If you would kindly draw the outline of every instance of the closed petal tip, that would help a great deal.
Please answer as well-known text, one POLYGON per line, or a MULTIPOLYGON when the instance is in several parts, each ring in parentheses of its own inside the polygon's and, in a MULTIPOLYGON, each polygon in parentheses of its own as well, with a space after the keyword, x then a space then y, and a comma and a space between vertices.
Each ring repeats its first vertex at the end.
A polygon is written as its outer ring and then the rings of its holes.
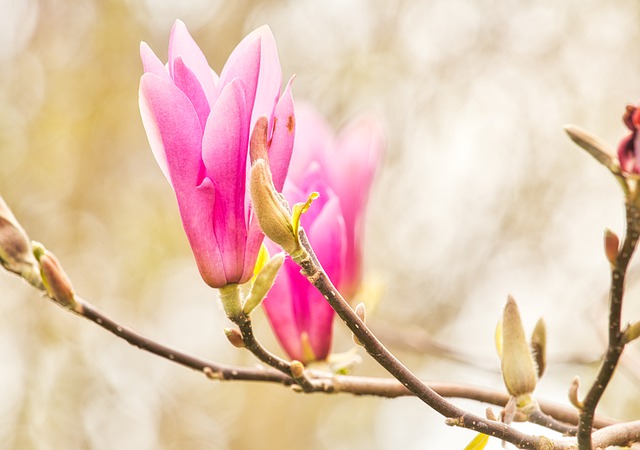
POLYGON ((181 20, 176 20, 172 29, 169 41, 168 60, 169 72, 172 78, 174 77, 174 63, 177 58, 181 57, 185 64, 194 74, 200 83, 205 94, 209 102, 213 103, 215 99, 215 78, 204 54, 187 29, 186 25, 181 20))
POLYGON ((140 55, 143 67, 144 73, 152 73, 159 76, 165 80, 170 81, 170 78, 165 66, 146 42, 141 41, 140 46, 140 55))

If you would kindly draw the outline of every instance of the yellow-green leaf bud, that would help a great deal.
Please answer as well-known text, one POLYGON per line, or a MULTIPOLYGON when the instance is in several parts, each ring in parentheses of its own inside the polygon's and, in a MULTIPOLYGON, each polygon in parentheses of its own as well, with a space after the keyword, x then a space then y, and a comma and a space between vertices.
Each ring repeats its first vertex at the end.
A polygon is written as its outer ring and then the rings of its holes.
POLYGON ((541 378, 545 371, 546 367, 546 345, 547 341, 546 336, 546 326, 544 321, 541 317, 536 324, 531 337, 531 352, 537 367, 537 373, 538 379, 541 378))
POLYGON ((254 161, 251 171, 250 189, 253 209, 258 219, 261 228, 265 235, 281 247, 290 255, 296 253, 300 247, 298 237, 293 230, 291 214, 282 195, 277 192, 273 184, 270 170, 266 161, 262 159, 254 161))
POLYGON ((255 278, 252 285, 248 296, 243 306, 243 311, 245 315, 249 315, 255 308, 259 306, 273 285, 277 275, 285 259, 285 253, 278 253, 271 258, 262 268, 255 278))
POLYGON ((52 298, 59 304, 67 308, 73 309, 76 305, 75 295, 73 287, 71 282, 55 255, 41 245, 36 243, 35 245, 34 254, 39 264, 41 277, 48 294, 52 298))
POLYGON ((535 365, 524 332, 518 308, 514 299, 510 295, 503 311, 502 326, 502 351, 501 366, 504 381, 508 391, 512 396, 517 397, 534 392, 536 384, 536 372, 535 365))

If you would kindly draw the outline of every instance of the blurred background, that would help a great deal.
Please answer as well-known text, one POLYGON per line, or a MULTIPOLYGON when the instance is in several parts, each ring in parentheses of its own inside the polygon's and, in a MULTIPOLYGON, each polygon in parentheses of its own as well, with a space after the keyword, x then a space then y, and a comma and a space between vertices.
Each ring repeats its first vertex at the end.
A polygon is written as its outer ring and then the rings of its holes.
MULTIPOLYGON (((473 383, 503 389, 493 342, 495 324, 508 293, 517 298, 528 332, 542 315, 549 331, 549 369, 535 393, 564 403, 569 382, 576 373, 589 385, 605 346, 608 270, 601 243, 605 226, 623 234, 622 197, 611 175, 567 139, 561 127, 568 122, 587 128, 614 146, 626 132, 621 119, 626 104, 640 100, 640 3, 634 0, 501 1, 489 0, 382 1, 376 0, 281 1, 159 0, 0 0, 0 192, 30 235, 58 255, 80 294, 116 319, 153 338, 219 362, 252 366, 254 357, 229 345, 221 330, 228 325, 212 291, 201 281, 183 233, 172 190, 152 157, 138 113, 139 42, 144 39, 164 61, 170 28, 176 17, 183 20, 217 72, 241 37, 264 22, 271 26, 277 42, 285 80, 295 73, 294 98, 312 101, 336 129, 361 112, 373 110, 388 124, 388 151, 372 195, 367 222, 366 263, 368 278, 383 281, 382 297, 370 324, 416 374, 431 380, 473 383)), ((0 447, 10 449, 390 449, 463 448, 475 434, 444 426, 443 419, 415 399, 384 400, 348 396, 305 396, 276 385, 210 382, 202 375, 137 350, 89 322, 70 315, 12 275, 0 273, 0 447)), ((614 382, 608 390, 598 412, 626 420, 640 417, 640 345, 630 344, 614 382)), ((640 266, 633 263, 623 320, 640 319, 640 266)), ((264 343, 280 352, 261 314, 255 326, 264 343)), ((350 335, 337 323, 334 351, 350 349, 350 335)), ((365 354, 357 375, 385 376, 365 354)), ((480 415, 487 405, 457 401, 480 415)))

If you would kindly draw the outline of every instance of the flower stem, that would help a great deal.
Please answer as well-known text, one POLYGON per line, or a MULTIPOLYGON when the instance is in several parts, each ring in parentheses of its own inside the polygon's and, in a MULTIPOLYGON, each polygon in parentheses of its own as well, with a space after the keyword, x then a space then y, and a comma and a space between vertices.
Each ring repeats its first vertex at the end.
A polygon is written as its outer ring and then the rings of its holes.
POLYGON ((316 258, 303 229, 300 229, 300 241, 308 254, 303 253, 292 258, 302 269, 309 282, 317 288, 352 332, 358 338, 369 355, 407 388, 425 403, 445 417, 453 420, 452 424, 487 434, 512 443, 522 449, 540 449, 547 445, 547 441, 539 437, 522 433, 503 423, 490 420, 472 414, 458 407, 447 401, 418 378, 388 350, 383 345, 355 313, 333 285, 316 258))
POLYGON ((625 345, 622 338, 621 323, 621 316, 625 277, 630 260, 637 246, 640 233, 640 213, 636 200, 631 197, 626 203, 626 229, 624 241, 611 271, 611 282, 610 291, 608 347, 604 359, 594 382, 583 401, 584 406, 580 414, 580 422, 578 428, 578 444, 580 450, 591 450, 592 446, 591 437, 595 410, 605 390, 613 375, 625 345))

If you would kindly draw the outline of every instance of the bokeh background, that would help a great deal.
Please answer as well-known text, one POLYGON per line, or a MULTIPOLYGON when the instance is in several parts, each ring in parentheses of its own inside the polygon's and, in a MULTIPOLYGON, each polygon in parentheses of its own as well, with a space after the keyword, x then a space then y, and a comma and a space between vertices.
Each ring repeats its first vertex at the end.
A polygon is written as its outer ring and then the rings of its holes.
MULTIPOLYGON (((372 196, 367 223, 366 260, 368 278, 384 288, 370 324, 409 367, 425 378, 502 387, 493 341, 494 327, 508 293, 517 298, 528 330, 543 315, 549 329, 549 368, 536 394, 565 403, 568 381, 577 373, 590 384, 605 343, 608 266, 601 247, 604 227, 622 233, 622 198, 612 177, 566 138, 561 127, 567 123, 581 124, 615 146, 625 130, 620 119, 626 104, 640 100, 640 3, 635 0, 498 1, 482 0, 175 1, 163 0, 0 0, 0 192, 31 235, 58 255, 80 294, 121 322, 160 341, 224 363, 254 366, 252 356, 229 345, 221 331, 227 324, 212 292, 200 279, 183 234, 172 191, 154 161, 138 115, 139 41, 145 40, 164 60, 170 27, 176 18, 183 19, 217 72, 239 39, 262 23, 270 24, 277 42, 285 80, 295 72, 294 98, 312 101, 335 128, 363 111, 374 110, 388 125, 388 150, 372 196)), ((463 448, 474 433, 444 426, 442 418, 414 399, 385 400, 347 396, 304 396, 277 385, 210 382, 201 375, 137 350, 89 322, 70 315, 13 276, 0 273, 0 449, 390 449, 463 448)), ((640 417, 640 346, 632 343, 599 411, 625 420, 640 417)), ((640 319, 640 285, 635 264, 624 311, 625 320, 640 319)), ((385 376, 364 354, 357 375, 385 376)), ((255 325, 264 343, 279 351, 261 315, 255 325)), ((337 324, 335 351, 349 350, 349 335, 337 324)), ((458 401, 481 415, 486 405, 458 401)))

